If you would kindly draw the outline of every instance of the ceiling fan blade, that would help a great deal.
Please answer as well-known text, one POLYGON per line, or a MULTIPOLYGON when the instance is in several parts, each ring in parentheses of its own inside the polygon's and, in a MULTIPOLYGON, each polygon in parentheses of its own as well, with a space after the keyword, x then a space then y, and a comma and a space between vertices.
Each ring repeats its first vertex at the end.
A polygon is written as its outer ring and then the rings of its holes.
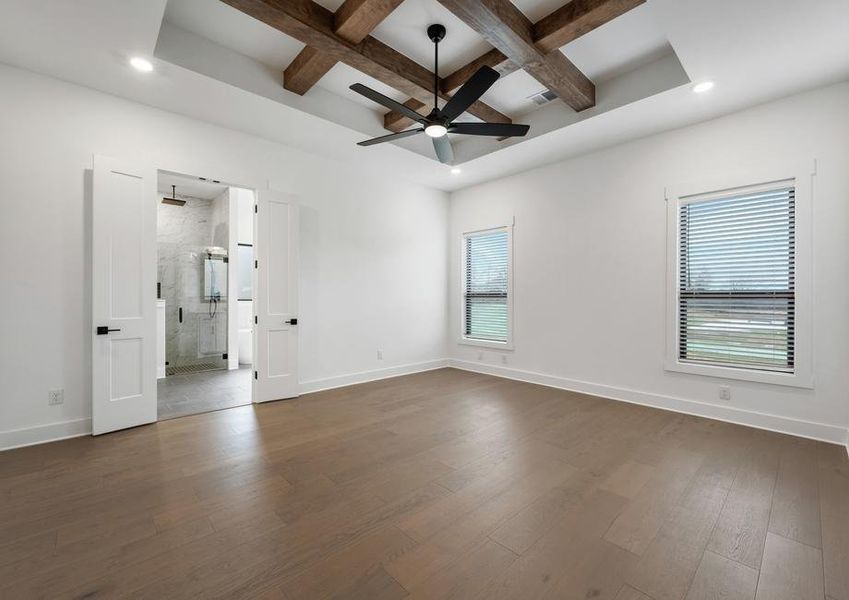
POLYGON ((451 121, 458 117, 464 112, 476 101, 498 80, 499 76, 498 72, 487 66, 483 66, 467 81, 462 85, 441 110, 442 115, 446 120, 451 121))
POLYGON ((386 135, 359 142, 358 145, 363 146, 369 146, 385 142, 393 141, 399 139, 405 138, 423 132, 424 128, 419 128, 417 129, 413 129, 386 135))
POLYGON ((453 163, 454 157, 453 149, 447 135, 444 135, 440 137, 433 138, 433 145, 437 156, 442 163, 447 164, 453 163))
POLYGON ((426 119, 421 115, 404 105, 368 87, 358 83, 356 83, 350 86, 350 89, 383 106, 393 111, 398 112, 411 119, 417 122, 425 123, 426 119))
POLYGON ((529 129, 529 125, 516 124, 510 123, 483 123, 472 122, 468 123, 456 123, 452 125, 450 129, 451 133, 482 136, 505 137, 517 137, 526 135, 529 129))

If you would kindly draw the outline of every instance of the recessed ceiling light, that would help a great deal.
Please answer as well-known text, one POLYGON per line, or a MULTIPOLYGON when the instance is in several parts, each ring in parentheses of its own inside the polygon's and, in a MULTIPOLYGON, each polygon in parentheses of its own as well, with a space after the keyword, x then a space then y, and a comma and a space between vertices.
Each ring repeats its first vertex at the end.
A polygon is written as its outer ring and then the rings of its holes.
POLYGON ((462 172, 461 168, 457 167, 453 167, 450 172, 451 172, 452 175, 457 175, 461 173, 462 172))
POLYGON ((705 81, 695 85, 692 90, 696 93, 703 93, 710 90, 714 87, 714 81, 705 81))
POLYGON ((148 60, 144 58, 138 57, 133 57, 129 61, 132 67, 141 72, 145 72, 145 73, 153 71, 153 67, 152 63, 148 60))
POLYGON ((447 129, 445 126, 438 124, 431 124, 425 127, 425 133, 429 136, 435 138, 441 137, 447 134, 447 129))

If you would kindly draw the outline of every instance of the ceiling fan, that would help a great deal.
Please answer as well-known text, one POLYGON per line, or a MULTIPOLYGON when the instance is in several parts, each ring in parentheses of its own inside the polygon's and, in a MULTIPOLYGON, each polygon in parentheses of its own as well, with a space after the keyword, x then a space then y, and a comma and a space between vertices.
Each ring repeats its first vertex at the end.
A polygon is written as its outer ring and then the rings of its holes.
POLYGON ((498 72, 487 66, 483 66, 466 81, 442 108, 438 108, 438 44, 445 37, 446 31, 443 25, 435 24, 428 27, 427 34, 434 44, 434 109, 425 117, 402 104, 364 85, 358 83, 351 85, 350 89, 418 123, 423 126, 358 142, 359 146, 368 146, 409 137, 423 132, 432 138, 436 155, 441 162, 449 164, 453 162, 453 151, 447 133, 504 138, 508 137, 525 136, 529 129, 529 125, 502 123, 453 122, 485 93, 499 78, 498 72))

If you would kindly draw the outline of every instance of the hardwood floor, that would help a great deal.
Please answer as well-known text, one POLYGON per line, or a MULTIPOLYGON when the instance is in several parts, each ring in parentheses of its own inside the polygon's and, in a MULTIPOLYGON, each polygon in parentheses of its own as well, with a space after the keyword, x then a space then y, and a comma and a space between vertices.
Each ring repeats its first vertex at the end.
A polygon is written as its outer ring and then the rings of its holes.
POLYGON ((553 598, 643 600, 730 598, 849 600, 849 462, 842 447, 453 369, 446 369, 303 396, 298 400, 237 408, 177 419, 96 438, 82 438, 0 453, 0 598, 361 598, 365 599, 422 598, 553 598))

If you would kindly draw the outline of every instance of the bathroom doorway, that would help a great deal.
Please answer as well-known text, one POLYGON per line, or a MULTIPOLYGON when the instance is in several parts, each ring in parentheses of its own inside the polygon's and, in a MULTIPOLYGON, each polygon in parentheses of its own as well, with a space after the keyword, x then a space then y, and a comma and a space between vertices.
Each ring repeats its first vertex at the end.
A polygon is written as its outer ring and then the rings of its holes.
POLYGON ((253 243, 253 222, 254 192, 209 179, 159 171, 157 179, 157 393, 158 419, 162 420, 248 404, 252 402, 253 243))

